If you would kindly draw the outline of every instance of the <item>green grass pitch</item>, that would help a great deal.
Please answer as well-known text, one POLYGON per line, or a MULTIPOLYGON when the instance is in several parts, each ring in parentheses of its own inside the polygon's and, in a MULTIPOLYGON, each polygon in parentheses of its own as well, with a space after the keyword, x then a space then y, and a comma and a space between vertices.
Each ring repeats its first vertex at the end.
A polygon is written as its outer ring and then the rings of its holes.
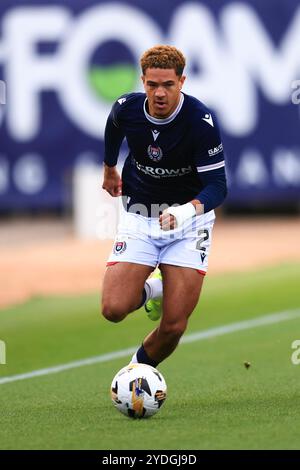
MULTIPOLYGON (((7 449, 218 449, 296 449, 300 447, 300 365, 293 365, 291 361, 293 340, 300 339, 300 317, 294 319, 180 345, 174 354, 159 367, 168 384, 168 398, 158 414, 148 420, 132 420, 121 415, 111 404, 109 390, 111 381, 116 372, 128 362, 130 357, 74 369, 55 374, 0 385, 0 449, 7 449), (243 361, 249 361, 252 366, 246 370, 243 361)), ((0 312, 0 339, 7 343, 7 365, 0 365, 0 378, 53 366, 138 345, 153 326, 141 310, 131 315, 121 324, 112 324, 101 318, 98 312, 99 299, 97 295, 74 298, 36 298, 23 305, 0 312)), ((212 277, 207 276, 201 300, 191 319, 188 333, 300 307, 299 287, 300 265, 287 264, 260 271, 212 277)))

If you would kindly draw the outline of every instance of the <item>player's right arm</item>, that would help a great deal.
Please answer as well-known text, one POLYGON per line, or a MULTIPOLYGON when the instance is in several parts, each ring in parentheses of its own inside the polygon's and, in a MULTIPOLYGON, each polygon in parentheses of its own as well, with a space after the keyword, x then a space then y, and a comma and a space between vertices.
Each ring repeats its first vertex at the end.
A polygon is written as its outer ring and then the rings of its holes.
POLYGON ((114 197, 121 196, 122 194, 122 181, 116 167, 109 167, 106 165, 104 165, 104 176, 103 180, 102 189, 106 190, 110 195, 114 197))
POLYGON ((108 192, 111 196, 116 197, 122 195, 122 182, 116 167, 120 148, 124 138, 124 134, 118 122, 118 114, 120 106, 120 102, 118 100, 114 105, 108 117, 105 130, 105 146, 104 169, 104 176, 102 188, 108 192))

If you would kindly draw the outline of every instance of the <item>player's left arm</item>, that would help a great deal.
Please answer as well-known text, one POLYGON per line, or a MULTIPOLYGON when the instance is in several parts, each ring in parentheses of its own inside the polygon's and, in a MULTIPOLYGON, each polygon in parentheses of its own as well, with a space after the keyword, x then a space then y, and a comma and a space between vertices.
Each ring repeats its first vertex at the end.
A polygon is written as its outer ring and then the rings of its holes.
POLYGON ((195 216, 208 212, 222 204, 227 194, 227 186, 225 170, 225 160, 223 146, 221 139, 220 132, 216 119, 210 115, 211 119, 202 123, 202 128, 204 125, 204 133, 199 134, 200 138, 196 144, 194 162, 202 188, 198 195, 191 201, 185 204, 175 207, 170 207, 164 212, 160 218, 160 225, 163 230, 169 230, 181 226, 187 220, 195 216))
POLYGON ((196 147, 194 161, 197 172, 202 188, 192 203, 197 207, 197 213, 202 214, 210 211, 221 205, 226 197, 227 193, 227 185, 225 167, 225 157, 221 135, 218 123, 216 117, 210 114, 211 119, 208 122, 202 118, 202 121, 205 131, 196 147))

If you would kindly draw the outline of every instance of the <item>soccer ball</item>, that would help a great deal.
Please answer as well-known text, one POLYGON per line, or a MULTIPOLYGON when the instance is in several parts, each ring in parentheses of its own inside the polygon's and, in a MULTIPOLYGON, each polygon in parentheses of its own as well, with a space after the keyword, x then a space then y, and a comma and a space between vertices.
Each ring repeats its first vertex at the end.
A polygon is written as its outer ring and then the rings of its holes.
POLYGON ((111 386, 111 396, 114 406, 122 413, 131 418, 146 418, 154 415, 160 409, 166 398, 167 388, 166 383, 162 374, 152 367, 148 365, 139 363, 134 363, 123 368, 114 376, 111 386))

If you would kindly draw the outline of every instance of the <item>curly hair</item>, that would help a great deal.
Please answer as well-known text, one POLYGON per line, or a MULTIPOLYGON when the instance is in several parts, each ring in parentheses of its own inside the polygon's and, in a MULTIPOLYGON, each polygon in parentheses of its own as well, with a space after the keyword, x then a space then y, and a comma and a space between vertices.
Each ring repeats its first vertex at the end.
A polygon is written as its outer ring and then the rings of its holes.
POLYGON ((186 62, 184 55, 176 47, 168 45, 157 45, 145 51, 142 56, 140 61, 143 74, 145 75, 147 68, 174 69, 177 76, 181 76, 183 72, 186 62))

